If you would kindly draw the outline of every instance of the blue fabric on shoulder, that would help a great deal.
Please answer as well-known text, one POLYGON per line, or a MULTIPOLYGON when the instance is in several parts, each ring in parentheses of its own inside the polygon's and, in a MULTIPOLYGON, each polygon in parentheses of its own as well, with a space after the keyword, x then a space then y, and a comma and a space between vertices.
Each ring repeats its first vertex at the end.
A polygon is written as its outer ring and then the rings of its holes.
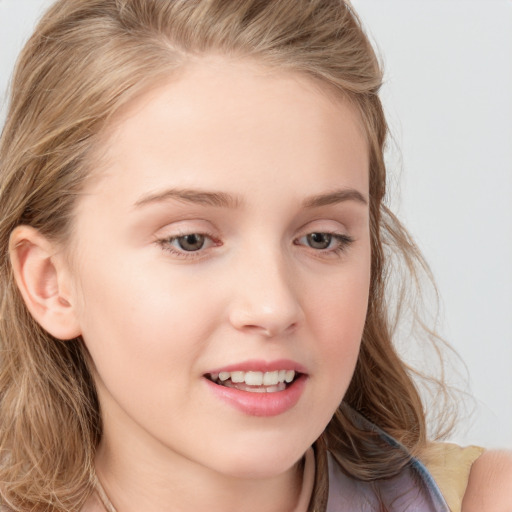
POLYGON ((407 456, 409 461, 402 471, 397 475, 391 478, 366 482, 358 480, 348 476, 343 472, 333 456, 328 453, 329 483, 329 492, 326 512, 380 512, 384 510, 388 512, 451 512, 438 486, 425 466, 416 458, 410 455, 404 446, 356 412, 351 411, 357 424, 366 430, 375 432, 392 449, 399 450, 407 456))

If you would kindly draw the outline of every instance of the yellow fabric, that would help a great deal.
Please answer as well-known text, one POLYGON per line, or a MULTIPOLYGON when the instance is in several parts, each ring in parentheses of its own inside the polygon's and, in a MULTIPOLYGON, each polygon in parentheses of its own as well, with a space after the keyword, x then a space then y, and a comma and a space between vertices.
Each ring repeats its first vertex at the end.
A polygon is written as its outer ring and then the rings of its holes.
POLYGON ((447 443, 432 443, 427 449, 421 458, 424 463, 438 485, 449 507, 451 512, 460 512, 462 502, 467 485, 472 464, 485 450, 477 446, 461 447, 455 444, 447 443))

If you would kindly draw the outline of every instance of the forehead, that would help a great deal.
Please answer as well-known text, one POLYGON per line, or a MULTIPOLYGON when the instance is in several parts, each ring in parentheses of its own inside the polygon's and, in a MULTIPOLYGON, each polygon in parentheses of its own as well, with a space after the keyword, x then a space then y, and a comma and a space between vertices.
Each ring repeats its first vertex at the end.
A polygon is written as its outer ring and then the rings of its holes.
MULTIPOLYGON (((314 169, 338 167, 341 179, 344 170, 357 187, 367 190, 368 150, 363 122, 356 107, 340 94, 335 94, 333 88, 303 74, 268 67, 253 61, 216 56, 208 56, 191 62, 176 74, 142 93, 118 113, 104 132, 100 146, 101 162, 97 175, 102 180, 115 177, 128 179, 129 171, 135 169, 141 186, 162 178, 162 166, 176 176, 180 171, 181 187, 197 185, 197 179, 206 187, 223 188, 227 177, 231 188, 242 181, 288 176, 293 182, 300 181, 301 176, 314 169)), ((322 188, 322 173, 318 172, 318 187, 322 188)))

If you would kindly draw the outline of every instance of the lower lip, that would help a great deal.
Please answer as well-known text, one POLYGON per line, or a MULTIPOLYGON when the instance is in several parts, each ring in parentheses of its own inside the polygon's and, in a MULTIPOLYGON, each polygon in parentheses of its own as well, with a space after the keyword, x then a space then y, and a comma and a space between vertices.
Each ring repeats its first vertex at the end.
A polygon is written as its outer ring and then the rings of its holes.
POLYGON ((292 384, 287 386, 286 390, 270 393, 259 393, 240 390, 219 385, 205 378, 205 380, 212 392, 219 398, 245 414, 253 416, 268 417, 280 415, 292 409, 298 402, 304 390, 307 377, 306 375, 300 375, 292 384))

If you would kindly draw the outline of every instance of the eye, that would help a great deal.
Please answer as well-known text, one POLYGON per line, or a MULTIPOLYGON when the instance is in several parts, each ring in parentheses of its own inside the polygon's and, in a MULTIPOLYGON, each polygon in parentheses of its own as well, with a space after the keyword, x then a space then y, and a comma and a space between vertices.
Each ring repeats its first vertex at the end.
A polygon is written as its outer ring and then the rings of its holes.
POLYGON ((172 239, 172 244, 187 252, 194 252, 199 250, 203 248, 205 244, 206 239, 205 235, 194 233, 193 234, 189 234, 172 239))
POLYGON ((338 254, 347 248, 353 242, 353 238, 347 235, 343 234, 323 232, 313 232, 301 237, 296 240, 295 244, 307 246, 320 252, 331 253, 338 254))
POLYGON ((214 239, 211 235, 204 233, 189 233, 176 236, 171 236, 156 240, 163 250, 168 252, 177 257, 185 258, 203 255, 206 250, 213 246, 219 245, 221 243, 214 239))
POLYGON ((306 239, 309 246, 316 249, 327 249, 330 245, 332 241, 333 237, 330 233, 311 233, 306 236, 306 239))

